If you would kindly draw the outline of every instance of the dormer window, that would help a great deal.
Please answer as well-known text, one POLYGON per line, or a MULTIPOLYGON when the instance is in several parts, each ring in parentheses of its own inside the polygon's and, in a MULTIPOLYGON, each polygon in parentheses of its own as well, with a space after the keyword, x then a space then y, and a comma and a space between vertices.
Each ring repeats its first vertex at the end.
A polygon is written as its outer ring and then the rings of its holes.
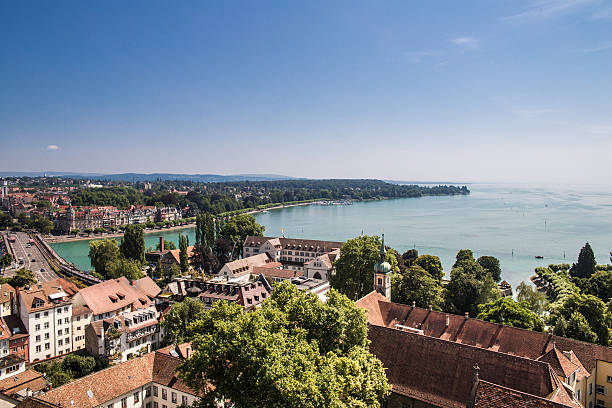
POLYGON ((118 299, 117 297, 113 296, 109 296, 109 300, 110 299, 112 303, 117 303, 118 299))

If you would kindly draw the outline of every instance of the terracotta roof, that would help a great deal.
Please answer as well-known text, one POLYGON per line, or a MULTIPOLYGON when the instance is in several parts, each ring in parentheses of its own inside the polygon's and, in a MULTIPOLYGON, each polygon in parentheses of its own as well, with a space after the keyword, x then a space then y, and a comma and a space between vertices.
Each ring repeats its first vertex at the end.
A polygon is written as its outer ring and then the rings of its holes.
POLYGON ((88 313, 92 313, 91 309, 90 309, 86 306, 73 306, 72 310, 72 314, 73 316, 77 316, 82 315, 88 313))
POLYGON ((300 271, 288 269, 282 269, 270 268, 267 266, 263 267, 254 267, 252 273, 256 275, 263 274, 267 279, 274 278, 289 279, 297 277, 303 276, 304 272, 300 271))
POLYGON ((480 380, 478 383, 472 407, 475 408, 489 408, 493 407, 500 408, 567 408, 567 405, 555 402, 530 394, 518 391, 486 381, 480 380))
POLYGON ((564 378, 568 378, 575 372, 579 369, 579 366, 564 355, 565 354, 554 346, 550 351, 543 355, 537 358, 537 360, 546 362, 550 364, 556 374, 564 378))
POLYGON ((447 313, 429 310, 402 304, 393 303, 377 292, 372 292, 356 302, 356 305, 366 309, 369 323, 373 325, 395 328, 397 324, 422 330, 425 335, 515 355, 529 358, 534 360, 551 350, 554 343, 559 350, 565 352, 573 352, 581 364, 589 373, 593 372, 597 360, 612 362, 612 348, 551 335, 546 333, 532 331, 447 313), (448 316, 448 326, 445 324, 448 316))
POLYGON ((198 395, 176 376, 176 368, 181 364, 182 359, 174 357, 165 352, 156 351, 75 380, 60 387, 54 389, 40 396, 28 405, 18 405, 25 407, 47 406, 43 403, 66 407, 73 406, 81 408, 91 408, 99 406, 113 399, 153 382, 170 387, 177 390, 194 395, 198 395), (42 401, 42 405, 35 405, 36 400, 42 401))
MULTIPOLYGON (((253 267, 261 267, 274 262, 267 253, 260 253, 252 256, 228 262, 224 265, 222 269, 227 268, 234 274, 242 274, 251 273, 253 267)), ((273 263, 277 264, 276 262, 273 263)))
POLYGON ((83 301, 95 315, 111 312, 116 310, 133 304, 135 308, 143 308, 147 307, 152 303, 150 299, 134 285, 130 284, 127 278, 123 277, 109 280, 81 289, 79 293, 83 301))
POLYGON ((38 283, 27 288, 18 288, 18 294, 22 298, 28 313, 31 313, 57 307, 55 303, 50 300, 49 296, 56 294, 65 293, 65 301, 66 301, 79 291, 78 287, 73 283, 62 278, 59 278, 54 280, 42 283, 38 283), (35 300, 40 299, 40 307, 35 307, 35 300))
MULTIPOLYGON (((171 250, 167 252, 174 258, 174 259, 179 265, 180 263, 180 249, 174 249, 176 250, 171 250)), ((190 259, 194 256, 195 252, 195 247, 193 246, 188 246, 187 248, 188 258, 190 259)))
POLYGON ((142 278, 131 282, 140 292, 144 294, 151 299, 157 297, 161 293, 161 289, 148 275, 142 278))
POLYGON ((15 297, 16 293, 15 289, 10 285, 6 283, 4 283, 0 285, 0 303, 4 303, 10 301, 11 299, 15 297))
POLYGON ((0 381, 0 390, 3 394, 11 396, 27 388, 28 388, 34 392, 41 391, 47 387, 47 383, 42 374, 31 369, 26 370, 26 371, 4 379, 0 381))
POLYGON ((549 395, 555 390, 549 365, 545 363, 475 347, 404 331, 371 325, 367 336, 371 340, 370 351, 380 359, 386 369, 386 374, 394 392, 437 406, 452 408, 465 407, 468 402, 473 381, 475 363, 480 367, 480 378, 512 389, 542 397, 549 395))
POLYGON ((247 236, 244 242, 244 246, 253 247, 258 247, 264 244, 265 242, 270 240, 279 241, 283 249, 301 249, 306 251, 329 252, 341 248, 344 243, 345 242, 315 240, 297 239, 278 237, 247 236))

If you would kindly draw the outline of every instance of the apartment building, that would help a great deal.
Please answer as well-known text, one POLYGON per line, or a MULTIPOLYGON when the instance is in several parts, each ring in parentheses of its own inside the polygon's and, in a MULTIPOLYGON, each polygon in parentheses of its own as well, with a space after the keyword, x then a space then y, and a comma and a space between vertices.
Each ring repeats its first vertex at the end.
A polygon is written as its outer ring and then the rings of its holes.
POLYGON ((87 351, 94 355, 108 358, 112 362, 123 362, 136 356, 140 356, 160 347, 164 339, 159 320, 160 314, 153 305, 145 309, 141 309, 94 322, 86 328, 86 339, 87 351))
MULTIPOLYGON (((189 355, 183 354, 189 347, 182 346, 177 348, 171 347, 158 350, 76 380, 38 396, 29 398, 19 403, 18 408, 51 408, 68 407, 91 408, 173 408, 190 405, 198 400, 199 394, 187 386, 177 375, 177 368, 189 355)), ((224 407, 223 402, 218 402, 217 408, 224 407)))
POLYGON ((317 279, 328 280, 333 272, 333 263, 341 254, 340 250, 344 242, 325 241, 317 240, 296 239, 281 237, 271 237, 247 236, 243 244, 243 258, 246 258, 263 253, 267 253, 273 260, 279 262, 283 265, 283 269, 295 270, 303 273, 305 277, 317 279))
POLYGON ((75 307, 73 303, 72 316, 73 347, 74 351, 85 349, 86 345, 85 338, 85 329, 90 325, 92 318, 92 311, 86 306, 76 306, 75 307))
POLYGON ((258 254, 228 262, 221 268, 217 274, 218 277, 232 278, 248 274, 253 274, 255 268, 278 268, 283 267, 281 263, 274 260, 270 254, 263 252, 258 254))
POLYGON ((18 299, 18 313, 26 331, 29 335, 29 357, 32 362, 46 359, 72 352, 72 298, 78 291, 76 285, 62 278, 54 280, 18 289, 17 293, 18 299))
MULTIPOLYGON (((8 354, 17 356, 23 358, 26 362, 30 362, 29 355, 29 336, 21 320, 18 315, 10 315, 12 316, 7 316, 0 319, 0 325, 2 328, 2 338, 7 338, 8 344, 8 354)), ((3 351, 1 355, 5 355, 3 351)))
POLYGON ((147 308, 155 304, 155 297, 162 291, 149 276, 134 281, 130 281, 124 277, 119 278, 109 280, 82 289, 72 298, 72 303, 75 308, 80 307, 86 307, 90 312, 83 309, 77 309, 83 311, 83 316, 90 314, 92 315, 85 317, 93 322, 117 316, 121 314, 147 308))

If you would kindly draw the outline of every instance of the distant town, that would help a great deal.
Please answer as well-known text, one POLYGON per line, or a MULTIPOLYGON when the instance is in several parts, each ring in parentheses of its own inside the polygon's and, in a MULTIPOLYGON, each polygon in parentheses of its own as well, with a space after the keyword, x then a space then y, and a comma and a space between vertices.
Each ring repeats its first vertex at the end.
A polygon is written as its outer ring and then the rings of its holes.
POLYGON ((294 180, 199 183, 179 181, 127 182, 40 177, 3 180, 0 255, 2 266, 0 397, 13 407, 222 407, 274 405, 276 396, 264 387, 245 396, 242 390, 266 377, 277 385, 272 368, 289 372, 306 383, 342 366, 333 376, 343 376, 332 391, 326 379, 295 397, 327 401, 314 406, 351 406, 350 399, 366 401, 364 406, 399 407, 603 407, 612 405, 608 392, 612 378, 610 265, 598 265, 588 243, 579 252, 578 263, 537 268, 531 280, 513 288, 504 280, 499 260, 492 256, 475 257, 470 249, 461 249, 447 278, 437 256, 410 249, 402 254, 385 244, 384 236, 361 235, 345 242, 270 236, 251 214, 273 208, 296 205, 348 205, 359 200, 469 194, 467 187, 399 185, 373 180, 294 180), (56 241, 88 239, 91 269, 82 270, 61 257, 51 245, 56 241), (145 248, 144 234, 178 228, 178 243, 160 237, 155 248, 145 248), (187 227, 195 230, 195 242, 190 242, 180 229, 187 227), (365 382, 354 390, 350 383, 365 382))

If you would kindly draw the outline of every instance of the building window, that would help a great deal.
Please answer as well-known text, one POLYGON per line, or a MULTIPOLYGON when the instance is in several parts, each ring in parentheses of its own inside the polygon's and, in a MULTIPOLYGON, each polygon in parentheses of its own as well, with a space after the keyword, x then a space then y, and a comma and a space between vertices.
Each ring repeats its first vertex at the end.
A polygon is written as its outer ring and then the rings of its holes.
POLYGON ((40 329, 40 324, 36 324, 35 327, 35 331, 41 330, 40 329))
POLYGON ((612 383, 612 376, 607 376, 607 382, 612 383))
POLYGON ((50 338, 50 334, 49 333, 45 333, 44 335, 44 339, 47 340, 50 338))
POLYGON ((50 343, 45 343, 45 350, 49 350, 50 348, 50 343))
POLYGON ((40 317, 40 313, 36 313, 35 315, 35 319, 39 319, 40 317))
POLYGON ((57 322, 58 325, 61 325, 62 324, 62 320, 60 319, 58 319, 57 322))
POLYGON ((70 318, 68 317, 64 319, 64 321, 67 325, 70 321, 70 318))
POLYGON ((125 397, 121 399, 121 408, 127 408, 127 397, 125 397))
POLYGON ((36 342, 40 342, 41 340, 41 336, 39 335, 37 335, 35 340, 36 342))
POLYGON ((43 327, 45 328, 43 329, 48 329, 49 327, 49 322, 45 322, 43 327))
POLYGON ((35 349, 35 350, 37 353, 41 351, 41 346, 39 345, 37 345, 35 349))
POLYGON ((145 407, 147 408, 151 408, 151 402, 147 402, 145 407))
POLYGON ((58 346, 62 346, 63 344, 63 340, 59 339, 61 340, 58 340, 58 346))
POLYGON ((134 403, 140 402, 139 401, 139 392, 135 392, 133 395, 134 399, 134 403))
POLYGON ((158 390, 157 386, 153 386, 153 396, 156 397, 158 396, 158 390))
POLYGON ((113 408, 114 404, 112 403, 110 404, 108 404, 107 408, 113 408))
POLYGON ((606 390, 604 386, 598 385, 596 385, 596 393, 599 394, 604 395, 606 394, 606 390))
POLYGON ((151 386, 150 386, 145 389, 145 398, 150 397, 151 395, 151 386))
POLYGON ((188 404, 188 400, 186 395, 185 397, 183 394, 182 399, 182 405, 186 405, 188 404))
POLYGON ((589 386, 589 395, 593 394, 592 393, 592 385, 594 384, 590 383, 589 386))
POLYGON ((69 307, 68 309, 67 305, 65 308, 64 306, 64 312, 68 312, 69 307))
POLYGON ((177 396, 176 392, 171 392, 171 401, 172 403, 176 403, 177 401, 177 396))
POLYGON ((64 334, 69 334, 69 328, 65 328, 64 330, 64 334))
POLYGON ((47 311, 45 311, 43 315, 45 316, 43 317, 48 317, 49 316, 49 312, 47 311))
POLYGON ((578 401, 581 401, 581 391, 579 388, 577 392, 577 397, 578 401))
POLYGON ((162 398, 163 400, 167 400, 167 391, 166 389, 162 389, 162 398))

